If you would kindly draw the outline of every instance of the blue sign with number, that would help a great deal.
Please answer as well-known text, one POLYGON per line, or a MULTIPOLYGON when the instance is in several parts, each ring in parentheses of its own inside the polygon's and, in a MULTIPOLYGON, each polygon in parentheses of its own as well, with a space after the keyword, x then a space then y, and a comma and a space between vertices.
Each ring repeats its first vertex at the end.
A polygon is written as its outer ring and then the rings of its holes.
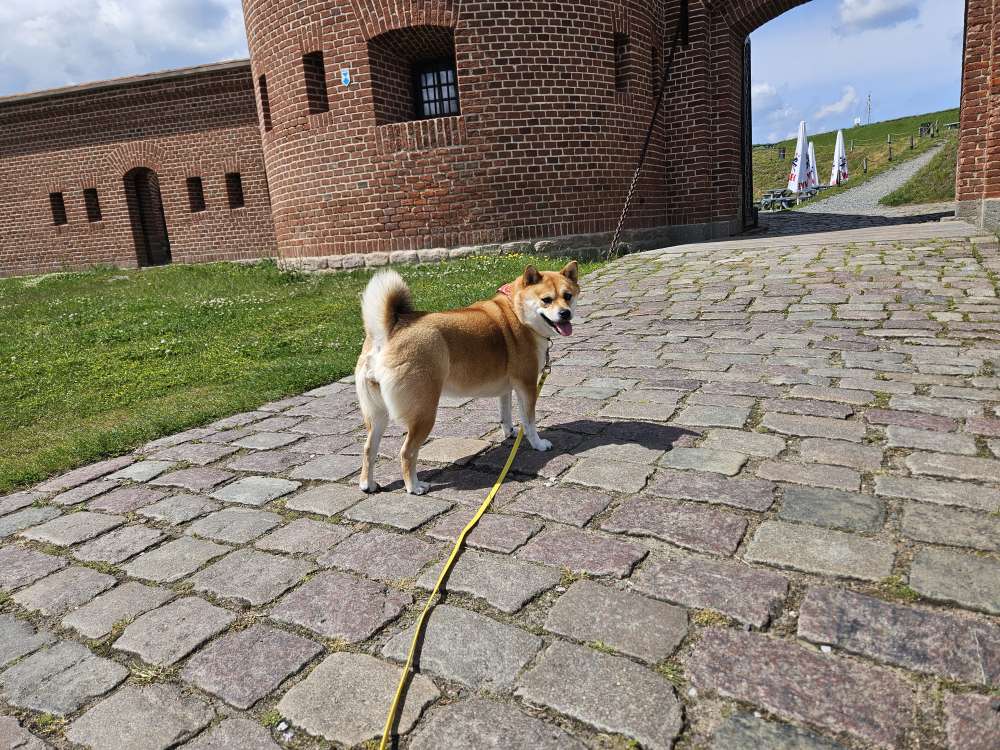
POLYGON ((351 82, 351 73, 349 68, 342 68, 340 72, 341 72, 341 81, 344 86, 349 86, 351 82))

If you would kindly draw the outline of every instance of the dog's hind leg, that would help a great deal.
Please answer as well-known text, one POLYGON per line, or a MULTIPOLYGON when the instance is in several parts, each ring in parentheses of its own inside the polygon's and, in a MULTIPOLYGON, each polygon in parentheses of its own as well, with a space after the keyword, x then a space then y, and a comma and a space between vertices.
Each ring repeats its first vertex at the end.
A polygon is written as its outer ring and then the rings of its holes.
POLYGON ((551 442, 539 436, 535 422, 535 412, 537 393, 533 384, 526 386, 518 383, 515 387, 517 393, 522 425, 526 437, 533 449, 540 451, 548 451, 553 447, 551 442))
POLYGON ((513 437, 515 433, 513 425, 512 408, 512 392, 509 391, 499 397, 499 403, 501 427, 505 439, 513 437))
POLYGON ((375 492, 379 489, 374 477, 374 465, 377 459, 381 439, 389 421, 389 413, 379 391, 379 384, 361 379, 356 382, 360 406, 368 433, 362 456, 362 464, 359 482, 360 489, 365 492, 375 492))
POLYGON ((408 421, 406 438, 400 452, 401 466, 406 491, 410 494, 423 495, 429 488, 429 484, 418 481, 417 472, 417 461, 420 448, 429 435, 434 425, 436 413, 436 403, 435 408, 424 414, 415 415, 408 421))

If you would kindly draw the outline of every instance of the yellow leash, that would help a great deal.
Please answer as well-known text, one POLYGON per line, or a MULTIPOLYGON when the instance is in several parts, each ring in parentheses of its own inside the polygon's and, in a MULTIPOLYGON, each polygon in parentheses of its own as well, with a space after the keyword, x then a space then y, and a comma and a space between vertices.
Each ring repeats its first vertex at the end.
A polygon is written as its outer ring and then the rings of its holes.
MULTIPOLYGON (((437 579, 436 583, 423 608, 416 622, 413 638, 395 695, 392 702, 382 735, 379 750, 385 750, 401 707, 400 702, 413 671, 412 666, 417 647, 423 631, 426 618, 433 606, 444 581, 450 572, 458 558, 467 536, 476 526, 488 509, 503 483, 512 465, 524 434, 523 424, 520 428, 505 464, 492 488, 476 513, 459 534, 448 558, 437 579)), ((547 361, 538 384, 538 394, 540 394, 549 370, 547 361)))

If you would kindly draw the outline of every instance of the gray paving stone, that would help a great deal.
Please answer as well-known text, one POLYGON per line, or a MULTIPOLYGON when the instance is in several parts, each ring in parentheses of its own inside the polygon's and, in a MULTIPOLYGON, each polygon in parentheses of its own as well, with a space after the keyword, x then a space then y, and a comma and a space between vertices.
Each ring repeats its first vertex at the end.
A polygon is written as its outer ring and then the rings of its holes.
POLYGON ((257 451, 232 458, 226 465, 227 469, 260 473, 282 473, 293 467, 309 461, 311 457, 308 453, 302 453, 291 450, 270 450, 268 451, 257 451))
POLYGON ((81 545, 73 550, 73 554, 77 559, 118 564, 149 548, 163 538, 163 532, 140 524, 120 527, 81 545))
POLYGON ((992 614, 1000 614, 1000 563, 994 560, 944 550, 922 549, 917 552, 911 567, 909 585, 921 595, 931 599, 953 602, 963 607, 982 611, 992 614))
POLYGON ((1000 551, 1000 517, 954 508, 928 505, 920 503, 908 503, 904 506, 901 527, 902 534, 908 538, 937 544, 972 548, 990 551, 1000 551))
POLYGON ((891 409, 918 412, 947 417, 956 419, 982 416, 982 405, 978 403, 959 399, 937 398, 923 396, 893 395, 890 400, 889 405, 891 409))
POLYGON ((761 408, 766 412, 775 412, 795 415, 841 419, 851 416, 855 411, 853 407, 838 403, 823 401, 796 399, 774 398, 776 399, 766 399, 761 402, 761 408))
POLYGON ((28 507, 0 518, 0 540, 25 529, 41 524, 54 518, 61 514, 60 509, 50 506, 42 506, 38 507, 28 507))
POLYGON ((995 750, 997 737, 1000 736, 1000 711, 997 707, 997 697, 971 694, 947 695, 944 700, 947 733, 950 750, 995 750))
POLYGON ((915 607, 889 603, 849 591, 825 587, 811 587, 799 609, 798 636, 811 642, 829 645, 882 662, 963 682, 988 686, 1000 682, 1000 627, 985 622, 915 607))
POLYGON ((162 499, 167 494, 163 491, 139 485, 117 488, 101 495, 87 504, 88 510, 117 514, 123 514, 131 512, 162 499))
POLYGON ((642 490, 653 470, 649 466, 628 462, 588 459, 584 459, 575 463, 564 477, 565 481, 581 485, 614 492, 633 493, 642 490))
POLYGON ((658 470, 648 488, 648 493, 654 496, 728 505, 748 510, 767 511, 774 503, 776 486, 772 482, 755 479, 733 479, 706 472, 685 472, 667 469, 658 470))
POLYGON ((181 743, 195 735, 210 723, 215 715, 213 709, 201 699, 183 694, 174 686, 165 684, 128 685, 94 706, 71 724, 65 735, 70 741, 97 750, 165 750, 181 743))
POLYGON ((783 719, 809 723, 837 732, 845 731, 876 746, 888 748, 897 747, 912 718, 913 700, 911 687, 889 670, 821 654, 792 643, 764 635, 712 628, 703 631, 702 637, 686 660, 686 673, 698 690, 713 690, 724 696, 762 707, 783 719), (831 706, 829 695, 838 695, 836 707, 831 706))
POLYGON ((711 750, 846 750, 843 746, 805 730, 788 725, 767 721, 748 714, 736 714, 724 720, 712 737, 711 750))
POLYGON ((848 467, 864 472, 872 472, 880 469, 883 457, 883 449, 869 445, 860 445, 844 441, 828 440, 817 438, 808 438, 803 440, 800 445, 800 455, 804 461, 848 467))
POLYGON ((1000 496, 994 489, 972 485, 968 483, 950 482, 926 479, 888 476, 877 476, 875 490, 878 495, 911 499, 942 505, 953 505, 988 512, 1000 512, 1000 496))
POLYGON ((349 486, 337 484, 321 484, 289 497, 285 501, 285 507, 291 510, 313 513, 326 516, 335 516, 354 505, 368 498, 368 495, 362 492, 355 486, 349 486))
MULTIPOLYGON (((558 570, 517 561, 505 556, 480 553, 473 550, 465 550, 459 558, 448 577, 445 587, 448 591, 467 594, 482 599, 495 608, 508 614, 512 614, 543 592, 552 588, 560 582, 561 576, 558 570)), ((441 565, 437 565, 424 572, 417 581, 417 586, 426 590, 432 590, 440 573, 441 565)))
POLYGON ((107 476, 107 479, 114 481, 122 481, 145 482, 158 476, 176 465, 174 461, 159 461, 147 460, 137 462, 107 476))
POLYGON ((54 636, 50 631, 36 627, 30 623, 21 621, 8 614, 0 614, 0 670, 12 662, 54 641, 54 636))
POLYGON ((376 493, 350 508, 344 515, 352 520, 385 525, 410 532, 453 507, 450 503, 436 498, 425 496, 418 496, 400 493, 376 493))
POLYGON ((968 435, 947 433, 929 430, 917 429, 895 425, 891 425, 886 428, 887 446, 894 448, 912 448, 964 455, 976 455, 977 450, 974 438, 968 435))
POLYGON ((157 521, 161 521, 173 525, 178 525, 221 508, 220 504, 202 496, 183 493, 171 496, 151 505, 141 508, 137 511, 138 515, 157 521))
MULTIPOLYGON (((517 628, 467 610, 447 605, 437 605, 428 617, 419 658, 420 671, 440 675, 476 690, 483 689, 496 691, 511 687, 519 673, 543 646, 542 639, 517 628)), ((413 626, 389 640, 382 650, 383 656, 405 663, 413 636, 413 626)))
POLYGON ((749 417, 751 409, 747 408, 713 406, 687 406, 672 421, 676 424, 688 426, 741 428, 749 417))
POLYGON ((786 444, 785 440, 777 436, 739 430, 719 429, 710 429, 707 433, 701 447, 709 450, 737 452, 761 458, 773 458, 780 454, 785 448, 786 444))
POLYGON ((331 571, 321 573, 311 580, 283 597, 271 611, 270 616, 274 620, 304 627, 326 638, 340 639, 352 643, 363 641, 385 625, 398 617, 412 601, 412 596, 351 575, 331 571))
POLYGON ((378 529, 374 529, 366 532, 354 534, 331 550, 318 558, 318 563, 325 567, 334 567, 355 572, 367 577, 387 582, 413 578, 430 562, 443 555, 443 547, 426 542, 411 536, 405 536, 378 529))
POLYGON ((686 635, 688 627, 686 610, 630 592, 621 591, 589 581, 577 581, 561 596, 549 612, 544 626, 546 630, 581 642, 597 642, 623 653, 651 663, 659 662, 672 654, 686 635))
POLYGON ((504 507, 504 512, 523 513, 574 526, 583 527, 611 504, 612 497, 603 493, 569 486, 556 486, 554 487, 536 487, 520 494, 509 504, 504 507))
POLYGON ((62 558, 15 546, 0 547, 0 591, 8 592, 32 583, 55 571, 65 567, 69 563, 62 558))
POLYGON ((113 645, 116 650, 134 654, 149 664, 168 666, 178 661, 210 638, 228 628, 237 619, 233 613, 193 596, 178 599, 141 615, 128 625, 113 645))
POLYGON ((346 455, 326 455, 311 460, 293 469, 289 476, 293 479, 336 481, 346 478, 360 470, 360 462, 357 457, 346 455))
POLYGON ((61 716, 74 712, 89 700, 109 692, 128 677, 128 671, 115 662, 94 656, 86 647, 72 641, 61 641, 34 652, 0 674, 0 697, 13 706, 61 716))
POLYGON ((184 530, 188 533, 214 540, 236 544, 244 544, 255 539, 281 523, 281 516, 267 511, 238 508, 224 508, 194 522, 184 530))
POLYGON ((279 746, 272 740, 270 732, 258 723, 252 720, 243 718, 228 718, 183 746, 185 750, 280 750, 279 746))
POLYGON ((58 615, 82 605, 117 582, 115 578, 87 567, 71 566, 50 575, 15 593, 12 598, 18 604, 26 609, 49 616, 58 615))
POLYGON ((143 613, 160 606, 170 599, 173 594, 169 590, 153 587, 130 581, 123 583, 71 612, 62 619, 62 626, 74 629, 86 638, 95 639, 102 638, 110 633, 115 625, 122 621, 131 620, 143 613))
MULTIPOLYGON (((554 442, 554 449, 546 452, 534 451, 524 443, 511 468, 511 474, 534 477, 553 478, 560 476, 577 461, 576 456, 565 452, 579 441, 579 437, 568 431, 557 431, 545 429, 543 436, 554 442)), ((473 489, 466 491, 473 496, 456 500, 465 504, 479 504, 506 462, 510 449, 509 445, 502 444, 477 457, 474 465, 486 472, 490 479, 481 483, 468 483, 468 474, 464 475, 462 484, 473 489)), ((435 477, 435 481, 431 491, 436 495, 445 496, 437 486, 438 481, 442 479, 441 475, 435 477)))
POLYGON ((204 466, 214 462, 237 451, 236 447, 224 445, 205 443, 196 443, 190 442, 164 448, 150 455, 149 459, 159 461, 166 461, 183 462, 199 466, 204 466))
MULTIPOLYGON (((466 545, 475 548, 504 553, 509 553, 520 547, 544 527, 541 523, 520 517, 494 513, 489 513, 483 516, 475 528, 466 538, 466 545)), ((448 542, 454 542, 476 512, 470 508, 461 508, 436 521, 426 532, 428 536, 448 542)))
POLYGON ((820 417, 798 416, 775 413, 765 413, 762 422, 762 426, 779 433, 802 437, 816 437, 843 440, 853 442, 861 442, 865 433, 865 427, 863 423, 820 417))
POLYGON ((724 450, 713 450, 705 448, 673 448, 659 461, 660 465, 669 468, 714 472, 730 476, 737 475, 748 459, 747 454, 724 450))
POLYGON ((954 431, 957 427, 957 422, 951 418, 915 412, 887 410, 881 409, 869 409, 864 414, 865 420, 871 424, 886 425, 894 425, 917 429, 932 430, 942 432, 954 431))
POLYGON ((208 426, 217 430, 231 429, 237 427, 241 427, 258 422, 271 416, 270 414, 262 411, 251 411, 237 414, 218 420, 208 426))
POLYGON ((765 627, 784 600, 788 590, 788 579, 776 573, 752 568, 741 564, 692 558, 656 558, 648 561, 632 577, 633 589, 658 599, 694 608, 712 609, 757 628, 765 627))
POLYGON ((965 431, 975 434, 990 437, 1000 437, 1000 419, 992 418, 971 418, 966 420, 965 427, 965 431))
POLYGON ((0 716, 0 747, 4 747, 10 750, 45 750, 52 747, 51 745, 32 734, 21 726, 16 718, 11 716, 0 716))
POLYGON ((143 554, 122 566, 129 576, 164 583, 172 583, 190 574, 212 559, 230 551, 230 547, 188 537, 182 537, 143 554))
POLYGON ((421 460, 436 463, 451 463, 463 465, 469 462, 473 457, 490 448, 490 443, 482 440, 457 437, 443 437, 432 440, 421 449, 420 456, 421 460))
POLYGON ((892 545, 843 532, 778 521, 765 521, 757 530, 743 558, 749 561, 825 575, 841 576, 879 582, 891 574, 895 550, 892 545))
POLYGON ((685 503, 651 498, 640 497, 624 501, 601 526, 608 531, 654 537, 685 548, 721 555, 730 555, 734 553, 740 542, 747 527, 747 520, 742 517, 712 508, 685 503))
POLYGON ((992 459, 977 458, 937 453, 923 452, 917 452, 908 456, 905 461, 907 467, 913 474, 934 476, 954 479, 971 480, 990 482, 1000 482, 1000 461, 992 459))
MULTIPOLYGON (((351 747, 381 736, 385 721, 385 715, 395 693, 399 677, 399 666, 362 654, 340 652, 329 656, 301 682, 288 691, 278 704, 277 709, 281 715, 310 734, 351 747)), ((401 711, 396 733, 403 735, 411 730, 424 709, 441 695, 432 681, 418 673, 412 679, 401 711)))
POLYGON ((657 403, 618 398, 605 405, 598 413, 601 418, 640 419, 661 422, 668 422, 676 411, 676 404, 668 403, 657 403))
POLYGON ((37 491, 45 493, 50 492, 60 492, 81 485, 109 474, 133 463, 135 459, 131 456, 122 456, 81 467, 43 482, 35 487, 37 491))
POLYGON ((880 499, 864 494, 823 488, 788 486, 784 492, 784 499, 778 514, 779 519, 850 531, 874 532, 881 528, 885 517, 885 504, 880 499))
POLYGON ((212 492, 211 496, 222 501, 254 506, 261 506, 279 497, 286 495, 299 487, 300 483, 278 478, 255 476, 250 476, 239 479, 212 492))
POLYGON ((287 525, 277 529, 254 543, 256 547, 264 550, 284 552, 290 554, 300 554, 317 555, 325 552, 348 537, 354 531, 350 527, 302 518, 293 521, 287 525))
POLYGON ((306 575, 315 569, 315 565, 308 561, 294 559, 250 549, 241 549, 233 552, 192 576, 190 580, 196 591, 210 593, 216 596, 235 600, 255 607, 269 602, 293 586, 306 575))
POLYGON ((620 461, 629 463, 650 464, 656 462, 664 453, 664 448, 651 448, 636 442, 619 443, 613 442, 608 442, 608 437, 603 435, 586 440, 574 448, 573 452, 578 458, 602 461, 620 461))
POLYGON ((757 468, 757 476, 768 480, 845 490, 859 490, 861 485, 861 477, 857 471, 843 467, 818 464, 799 464, 783 461, 764 461, 757 468))
POLYGON ((479 748, 483 750, 499 750, 529 747, 533 750, 584 750, 585 745, 558 727, 527 715, 511 706, 476 697, 471 697, 464 700, 446 705, 432 712, 413 734, 410 744, 411 750, 438 750, 445 747, 464 748, 479 748))
POLYGON ((230 472, 219 469, 202 467, 178 470, 170 472, 150 481, 154 485, 178 487, 194 492, 202 492, 207 491, 220 484, 231 479, 234 475, 230 472))
POLYGON ((323 651, 323 647, 314 641, 255 623, 249 628, 232 632, 202 649, 190 659, 181 674, 181 678, 218 697, 236 708, 247 709, 272 692, 286 679, 323 651))
POLYGON ((124 523, 126 519, 121 516, 82 511, 61 516, 38 526, 20 532, 21 536, 36 541, 62 546, 69 546, 92 538, 124 523))
POLYGON ((671 747, 682 727, 681 708, 672 688, 666 680, 626 659, 599 653, 587 648, 557 641, 552 644, 542 656, 541 661, 521 678, 515 694, 530 703, 544 706, 588 724, 603 732, 611 732, 635 739, 652 750, 671 747))
POLYGON ((575 529, 550 529, 535 537, 516 554, 519 558, 598 576, 609 575, 621 578, 627 576, 648 551, 645 546, 606 535, 575 529))
POLYGON ((249 449, 263 450, 284 447, 302 438, 303 435, 278 432, 270 432, 262 431, 253 433, 247 436, 231 441, 231 445, 249 449))
POLYGON ((828 401, 854 405, 866 405, 874 400, 874 393, 863 390, 853 390, 841 388, 823 387, 801 384, 793 387, 790 394, 794 398, 828 401))
POLYGON ((30 491, 23 491, 3 496, 0 500, 0 517, 25 508, 45 498, 45 494, 40 492, 30 491))

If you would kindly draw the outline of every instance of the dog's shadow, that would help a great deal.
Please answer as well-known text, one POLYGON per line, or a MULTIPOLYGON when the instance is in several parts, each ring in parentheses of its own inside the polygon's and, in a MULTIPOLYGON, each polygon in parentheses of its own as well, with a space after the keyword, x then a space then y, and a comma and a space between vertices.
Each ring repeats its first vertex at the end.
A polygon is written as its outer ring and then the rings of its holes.
MULTIPOLYGON (((520 482, 536 478, 551 478, 561 474, 580 458, 591 458, 596 460, 652 462, 662 453, 699 436, 699 432, 654 422, 636 421, 605 422, 593 419, 580 419, 547 426, 539 430, 540 437, 552 441, 553 449, 543 452, 534 450, 524 438, 510 471, 520 482)), ((421 476, 431 487, 430 492, 445 490, 457 491, 485 489, 491 487, 509 455, 514 439, 508 439, 475 457, 469 464, 459 467, 453 466, 421 476)))

